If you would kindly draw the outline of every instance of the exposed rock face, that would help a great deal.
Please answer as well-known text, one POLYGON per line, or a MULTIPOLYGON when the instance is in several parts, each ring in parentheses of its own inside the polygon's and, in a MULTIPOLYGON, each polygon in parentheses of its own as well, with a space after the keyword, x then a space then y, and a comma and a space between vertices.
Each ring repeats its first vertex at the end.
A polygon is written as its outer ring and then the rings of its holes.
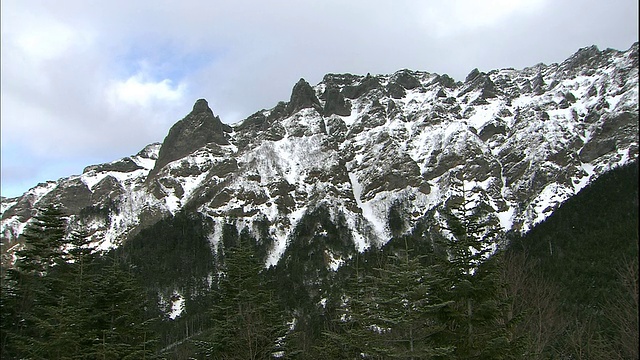
POLYGON ((135 163, 132 159, 127 157, 110 163, 89 166, 84 169, 83 173, 91 171, 103 172, 104 171, 126 172, 130 172, 138 170, 143 169, 142 167, 135 163))
POLYGON ((560 64, 539 64, 529 68, 492 70, 486 73, 474 69, 462 83, 447 76, 403 69, 391 75, 327 74, 316 87, 301 79, 294 87, 289 102, 281 102, 269 110, 260 110, 234 126, 224 125, 201 98, 190 113, 171 128, 163 143, 149 145, 138 154, 110 163, 86 167, 84 174, 38 185, 19 198, 2 200, 2 244, 13 244, 38 207, 57 201, 70 213, 72 228, 88 228, 105 248, 114 246, 148 225, 178 211, 199 212, 210 220, 212 243, 219 241, 222 225, 230 221, 252 233, 260 223, 264 243, 270 245, 267 263, 274 264, 284 253, 296 224, 315 223, 308 218, 320 211, 349 231, 356 250, 383 244, 400 231, 412 231, 452 198, 451 182, 463 178, 466 189, 491 212, 491 220, 507 230, 525 231, 549 215, 557 206, 609 169, 638 159, 638 44, 626 51, 583 49, 560 64), (403 214, 402 228, 390 229, 389 219, 392 207, 403 214))
POLYGON ((93 206, 106 207, 119 201, 119 198, 124 195, 125 189, 115 177, 110 175, 108 175, 94 185, 91 189, 92 192, 91 197, 91 203, 93 206))
POLYGON ((345 97, 350 99, 354 99, 358 98, 367 93, 373 90, 381 87, 379 80, 369 74, 364 78, 357 84, 348 85, 343 88, 342 92, 345 97))
POLYGON ((496 87, 491 78, 488 74, 480 72, 478 69, 473 69, 470 73, 466 78, 465 83, 465 87, 460 93, 460 95, 464 95, 476 91, 480 91, 479 96, 474 100, 476 105, 486 105, 487 103, 486 99, 493 98, 497 97, 496 87))
POLYGON ((418 79, 413 75, 411 71, 407 70, 400 70, 392 75, 387 85, 387 92, 391 97, 395 99, 399 99, 403 98, 406 94, 406 90, 411 90, 421 86, 422 85, 418 79))
POLYGON ((329 116, 333 114, 343 116, 349 116, 351 112, 349 103, 347 104, 344 97, 337 87, 330 87, 325 90, 322 96, 322 98, 325 102, 323 113, 324 116, 329 116))
POLYGON ((314 90, 307 81, 301 78, 295 85, 293 88, 290 100, 287 106, 287 113, 292 114, 302 109, 309 108, 313 108, 320 112, 322 108, 314 90))
POLYGON ((597 128, 593 135, 593 140, 584 145, 579 153, 580 160, 586 163, 591 162, 604 155, 616 151, 617 149, 632 148, 637 152, 638 134, 638 113, 625 111, 617 114, 607 114, 605 119, 600 120, 603 122, 602 126, 597 128))
POLYGON ((228 145, 229 142, 225 134, 232 131, 230 126, 222 123, 219 117, 214 115, 206 100, 200 99, 195 102, 192 112, 183 119, 179 121, 171 128, 160 149, 156 163, 149 175, 149 180, 160 171, 164 166, 173 161, 181 158, 206 145, 211 143, 219 145, 228 145))
POLYGON ((395 83, 401 86, 407 90, 411 90, 416 88, 422 85, 418 79, 413 75, 411 71, 407 70, 402 70, 397 72, 391 77, 390 82, 395 83))

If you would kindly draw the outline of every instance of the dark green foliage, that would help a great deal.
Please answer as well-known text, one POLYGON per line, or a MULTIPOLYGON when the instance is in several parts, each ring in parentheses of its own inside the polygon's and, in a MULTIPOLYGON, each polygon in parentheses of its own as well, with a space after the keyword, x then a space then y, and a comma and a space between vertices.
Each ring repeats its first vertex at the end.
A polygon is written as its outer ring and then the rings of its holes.
POLYGON ((217 284, 218 263, 212 251, 208 236, 210 232, 204 217, 198 214, 188 215, 181 212, 173 216, 163 220, 144 230, 121 246, 116 252, 118 257, 125 259, 132 267, 132 273, 143 282, 148 301, 158 304, 160 296, 164 302, 153 306, 148 311, 148 317, 161 317, 162 321, 156 323, 154 328, 160 339, 160 347, 165 348, 179 342, 211 326, 205 314, 212 302, 211 287, 217 284), (171 321, 167 316, 170 310, 171 298, 176 291, 185 299, 184 310, 180 317, 171 321))
POLYGON ((307 213, 296 226, 291 241, 276 267, 269 272, 269 276, 273 277, 277 292, 281 298, 282 303, 296 321, 293 333, 288 336, 290 351, 302 359, 311 355, 312 349, 320 338, 328 320, 324 314, 331 310, 321 306, 322 302, 330 298, 332 293, 338 292, 341 285, 335 278, 336 274, 328 267, 337 259, 345 260, 356 252, 345 218, 341 213, 332 221, 329 209, 325 204, 307 213))
POLYGON ((618 287, 616 271, 621 263, 621 259, 637 258, 638 244, 638 167, 635 163, 602 175, 596 182, 582 190, 579 195, 568 200, 545 221, 534 228, 524 237, 513 242, 510 248, 514 251, 526 251, 531 259, 539 262, 539 269, 562 285, 566 290, 570 306, 577 306, 583 308, 596 308, 602 305, 614 287, 618 287))
POLYGON ((263 263, 256 255, 251 245, 243 240, 236 245, 226 249, 224 273, 220 280, 219 293, 215 304, 212 309, 213 327, 195 341, 200 350, 200 354, 208 358, 243 359, 271 359, 274 353, 284 350, 284 345, 281 340, 287 331, 287 325, 282 313, 279 309, 273 290, 270 290, 263 273, 263 263))
POLYGON ((3 317, 2 328, 2 358, 88 359, 103 358, 136 359, 153 356, 153 336, 149 331, 144 312, 145 303, 143 293, 131 275, 114 262, 106 265, 92 254, 87 235, 83 233, 74 233, 67 237, 64 215, 54 208, 48 208, 41 211, 27 230, 25 250, 20 252, 16 266, 3 281, 2 296, 3 317))
POLYGON ((111 220, 110 219, 110 215, 118 212, 118 203, 110 199, 103 204, 97 205, 92 205, 81 209, 78 215, 82 219, 97 217, 111 220))
MULTIPOLYGON (((555 289, 554 297, 558 299, 553 320, 564 330, 542 350, 545 355, 554 357, 595 358, 637 358, 638 318, 637 288, 638 248, 638 164, 633 163, 605 174, 574 197, 569 199, 545 221, 538 225, 523 237, 514 236, 508 250, 510 255, 524 259, 522 266, 533 276, 529 276, 529 288, 538 283, 555 289), (620 313, 628 314, 621 318, 620 313), (628 322, 629 318, 637 321, 628 322)), ((539 309, 539 300, 530 296, 524 301, 539 309)))
POLYGON ((60 283, 48 275, 54 265, 64 263, 62 248, 66 229, 66 220, 57 207, 49 207, 40 210, 24 231, 25 248, 17 253, 18 258, 14 269, 10 269, 7 273, 7 277, 3 281, 2 297, 3 311, 7 311, 7 322, 3 321, 2 326, 2 357, 10 357, 25 354, 32 354, 37 355, 41 350, 33 344, 40 339, 46 329, 38 328, 47 309, 56 305, 56 298, 51 292, 60 283))
POLYGON ((217 259, 223 264, 225 257, 225 250, 239 246, 241 242, 248 246, 253 250, 255 255, 264 263, 267 261, 267 256, 271 248, 273 241, 270 237, 269 232, 269 221, 266 219, 260 219, 253 222, 253 229, 256 234, 252 234, 248 227, 245 227, 239 232, 233 219, 228 219, 222 226, 222 231, 221 242, 217 251, 217 259))
POLYGON ((94 340, 92 349, 96 359, 104 356, 108 358, 139 359, 145 356, 150 358, 155 350, 154 334, 151 327, 153 320, 146 317, 146 308, 153 305, 147 301, 144 291, 126 267, 120 264, 114 259, 107 262, 96 277, 90 294, 91 302, 89 308, 93 314, 90 318, 89 323, 90 334, 94 340))
POLYGON ((342 354, 334 358, 353 358, 384 359, 388 358, 401 359, 425 359, 449 356, 452 352, 454 347, 439 343, 439 334, 445 330, 445 323, 441 321, 439 314, 449 303, 443 301, 434 295, 442 280, 428 267, 423 266, 418 258, 410 256, 407 251, 404 256, 392 256, 384 269, 375 269, 373 277, 356 272, 352 280, 345 283, 345 300, 335 320, 336 326, 330 331, 326 331, 324 349, 331 349, 334 354, 342 354))
POLYGON ((512 348, 505 324, 501 321, 505 305, 501 297, 503 284, 499 275, 497 258, 490 261, 491 246, 497 243, 498 230, 489 217, 486 205, 473 198, 473 189, 465 189, 463 180, 454 179, 454 187, 459 193, 450 199, 450 207, 441 209, 445 220, 444 230, 449 236, 434 239, 446 250, 447 257, 436 257, 435 271, 443 278, 442 285, 437 294, 445 301, 449 301, 450 305, 444 308, 442 320, 447 324, 445 342, 453 346, 455 357, 465 359, 500 359, 512 357, 512 348))
POLYGON ((56 263, 62 261, 62 248, 67 225, 63 213, 57 208, 53 206, 40 210, 38 215, 35 216, 33 221, 26 227, 23 235, 25 240, 25 249, 17 252, 18 260, 15 267, 26 274, 30 274, 36 276, 42 276, 56 263))
POLYGON ((163 220, 142 231, 135 237, 118 249, 119 256, 124 258, 134 266, 135 271, 140 277, 145 279, 148 287, 154 287, 158 289, 168 288, 176 286, 184 286, 184 279, 206 278, 210 274, 215 271, 216 262, 208 240, 209 230, 203 217, 197 214, 193 215, 179 213, 174 216, 163 220))
POLYGON ((401 205, 400 203, 396 202, 390 207, 388 217, 388 221, 389 227, 391 231, 394 236, 398 236, 405 228, 405 220, 403 219, 401 205))

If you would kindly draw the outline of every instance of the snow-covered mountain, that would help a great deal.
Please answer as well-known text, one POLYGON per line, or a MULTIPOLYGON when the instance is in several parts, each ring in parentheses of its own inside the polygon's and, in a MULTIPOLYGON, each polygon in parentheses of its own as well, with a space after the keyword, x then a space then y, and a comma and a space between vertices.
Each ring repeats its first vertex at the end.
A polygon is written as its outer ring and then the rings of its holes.
MULTIPOLYGON (((182 210, 205 214, 212 224, 211 244, 219 243, 224 223, 229 222, 246 229, 266 243, 268 250, 267 264, 275 264, 284 252, 295 224, 320 205, 328 209, 332 219, 344 221, 358 250, 383 244, 390 239, 389 214, 393 206, 406 213, 403 231, 410 232, 417 223, 451 196, 451 178, 464 176, 464 185, 477 199, 493 209, 492 216, 503 229, 525 231, 548 216, 560 204, 612 167, 634 161, 638 156, 638 43, 626 51, 600 50, 594 46, 581 49, 562 63, 482 72, 474 69, 462 83, 444 75, 404 69, 390 75, 327 74, 319 84, 312 86, 302 79, 293 88, 290 100, 254 114, 237 124, 225 125, 201 98, 186 117, 175 124, 163 142, 148 145, 137 154, 110 163, 88 166, 82 174, 37 185, 18 198, 2 199, 2 220, 0 231, 4 254, 10 254, 19 242, 20 235, 38 207, 57 202, 68 215, 72 229, 88 229, 101 249, 111 248, 161 219, 182 210)), ((336 266, 341 259, 329 255, 328 266, 336 266)))

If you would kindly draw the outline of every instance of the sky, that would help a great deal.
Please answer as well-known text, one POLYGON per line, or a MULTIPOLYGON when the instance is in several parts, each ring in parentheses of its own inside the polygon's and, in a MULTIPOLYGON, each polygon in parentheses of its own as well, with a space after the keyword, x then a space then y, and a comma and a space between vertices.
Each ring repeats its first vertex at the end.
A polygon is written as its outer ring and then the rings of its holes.
POLYGON ((601 49, 627 50, 638 38, 638 0, 447 0, 298 0, 247 1, 152 0, 1 0, 0 68, 1 196, 16 197, 39 183, 81 173, 85 167, 135 154, 149 143, 162 141, 172 125, 190 112, 196 100, 203 97, 224 123, 235 123, 260 110, 272 108, 279 101, 288 101, 293 85, 302 77, 315 86, 326 73, 389 74, 404 68, 446 74, 462 81, 474 67, 484 71, 508 67, 519 69, 541 63, 559 63, 584 46, 596 45, 601 49))

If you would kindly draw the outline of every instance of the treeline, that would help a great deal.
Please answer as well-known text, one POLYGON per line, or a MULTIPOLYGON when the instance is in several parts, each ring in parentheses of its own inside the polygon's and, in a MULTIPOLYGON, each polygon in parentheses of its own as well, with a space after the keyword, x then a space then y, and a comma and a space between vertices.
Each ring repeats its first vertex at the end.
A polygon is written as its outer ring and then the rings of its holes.
POLYGON ((294 230, 291 242, 276 267, 263 268, 271 241, 266 238, 268 223, 251 232, 237 229, 232 218, 224 225, 218 247, 212 251, 209 226, 202 216, 180 213, 149 228, 116 250, 100 256, 91 251, 86 234, 64 235, 64 216, 52 208, 41 213, 25 235, 26 245, 14 269, 4 271, 2 293, 2 358, 195 359, 638 359, 638 170, 635 164, 611 171, 563 205, 551 217, 524 236, 501 234, 484 204, 473 196, 473 189, 464 189, 460 180, 452 179, 456 194, 446 206, 434 210, 410 233, 405 233, 402 206, 393 206, 388 218, 395 237, 383 247, 357 253, 343 215, 333 215, 322 205, 304 216, 294 230), (175 290, 185 298, 184 311, 174 320, 167 318, 169 297, 175 290), (336 272, 328 267, 337 261, 344 262, 336 272))

